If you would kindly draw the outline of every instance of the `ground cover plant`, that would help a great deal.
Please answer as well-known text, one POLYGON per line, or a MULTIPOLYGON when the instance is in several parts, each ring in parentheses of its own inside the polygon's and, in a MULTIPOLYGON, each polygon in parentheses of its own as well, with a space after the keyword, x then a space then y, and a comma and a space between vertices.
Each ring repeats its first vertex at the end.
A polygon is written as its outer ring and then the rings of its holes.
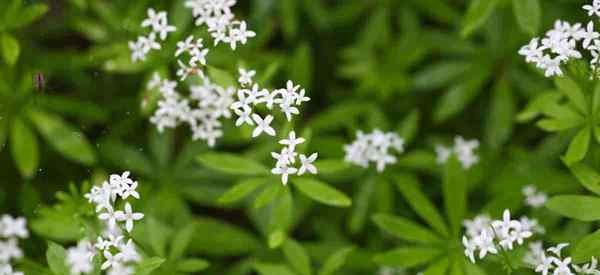
POLYGON ((600 233, 596 227, 600 218, 600 30, 600 0, 333 0, 142 0, 120 1, 92 0, 0 0, 0 275, 159 274, 294 275, 401 275, 600 274, 600 233))

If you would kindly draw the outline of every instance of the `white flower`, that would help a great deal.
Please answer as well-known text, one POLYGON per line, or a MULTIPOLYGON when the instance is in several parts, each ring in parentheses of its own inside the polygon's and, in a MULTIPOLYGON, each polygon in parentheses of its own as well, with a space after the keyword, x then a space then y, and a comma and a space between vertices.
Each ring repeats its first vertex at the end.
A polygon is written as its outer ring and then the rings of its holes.
POLYGON ((463 236, 462 241, 465 248, 464 252, 467 257, 469 258, 472 263, 475 263, 475 258, 474 254, 478 246, 474 241, 470 240, 465 236, 463 236))
POLYGON ((113 256, 109 250, 104 250, 103 255, 105 259, 105 261, 102 265, 100 269, 105 270, 111 267, 119 264, 119 261, 117 257, 113 256))
POLYGON ((544 255, 542 255, 541 262, 535 267, 535 271, 544 275, 547 275, 550 269, 553 268, 554 257, 547 257, 544 255))
POLYGON ((273 120, 273 116, 271 115, 267 115, 264 119, 260 117, 260 116, 256 114, 252 114, 252 117, 254 121, 255 121, 257 125, 252 134, 253 138, 257 137, 263 132, 267 133, 268 135, 275 136, 275 131, 270 125, 273 120))
POLYGON ((70 268, 71 274, 79 275, 80 274, 88 274, 94 270, 93 261, 94 253, 91 244, 86 240, 81 240, 76 247, 72 247, 67 249, 66 254, 66 263, 70 268))
POLYGON ((525 204, 530 206, 534 208, 538 208, 544 206, 546 202, 548 197, 546 193, 541 192, 538 192, 534 185, 526 185, 522 190, 522 192, 525 196, 525 204))
POLYGON ((121 246, 120 247, 120 252, 117 254, 120 259, 125 262, 138 262, 142 259, 141 258, 132 240, 130 238, 127 243, 121 246))
POLYGON ((298 169, 293 167, 281 166, 277 167, 276 167, 271 170, 272 174, 279 175, 281 175, 282 183, 285 185, 287 185, 288 180, 288 176, 291 174, 296 174, 298 169))
POLYGON ((126 202, 125 207, 124 206, 125 211, 117 211, 115 214, 116 220, 121 221, 125 221, 126 225, 125 229, 129 232, 131 232, 133 228, 133 222, 139 220, 141 220, 144 216, 144 214, 140 213, 134 213, 130 204, 126 202))
POLYGON ((567 243, 560 243, 557 245, 549 248, 546 250, 552 253, 558 257, 561 257, 561 253, 562 249, 569 246, 569 244, 567 243))
POLYGON ((590 21, 587 26, 586 30, 582 31, 580 36, 583 40, 582 44, 584 48, 588 48, 588 47, 593 41, 594 40, 600 37, 600 33, 595 32, 594 29, 594 25, 593 21, 590 21))
POLYGON ((395 133, 391 132, 385 133, 377 129, 375 129, 371 134, 364 134, 358 130, 357 135, 357 139, 351 144, 344 146, 345 156, 345 160, 353 164, 366 168, 368 167, 369 162, 375 162, 377 171, 382 172, 388 164, 394 164, 397 160, 388 150, 393 149, 399 153, 403 152, 403 139, 395 133))
POLYGON ((305 156, 307 155, 301 154, 299 155, 301 166, 298 170, 298 175, 302 175, 307 171, 312 174, 317 174, 317 170, 316 166, 312 164, 317 158, 318 157, 318 153, 314 153, 308 157, 305 156))
POLYGON ((139 39, 135 42, 129 41, 128 45, 131 51, 132 51, 131 58, 133 62, 141 61, 145 60, 146 54, 146 52, 144 46, 139 39))
POLYGON ((99 219, 107 222, 107 224, 111 229, 115 228, 117 219, 116 216, 116 214, 112 207, 110 207, 105 209, 106 211, 107 212, 101 213, 98 217, 99 219))
POLYGON ((21 217, 14 218, 8 215, 3 215, 0 221, 0 237, 9 238, 27 238, 29 235, 26 224, 27 223, 25 218, 21 217))
POLYGON ((251 85, 253 82, 252 78, 256 75, 256 71, 252 70, 246 70, 242 68, 240 68, 238 69, 240 76, 238 79, 238 83, 240 83, 240 85, 245 86, 251 85))
POLYGON ((291 148, 295 148, 296 146, 305 142, 305 139, 300 137, 301 138, 296 138, 296 136, 295 131, 291 131, 289 134, 289 135, 288 139, 284 139, 278 142, 281 143, 279 144, 286 145, 291 148))
POLYGON ((594 0, 592 4, 593 5, 584 5, 583 8, 584 10, 588 11, 588 16, 592 16, 594 15, 600 17, 600 0, 594 0))
POLYGON ((245 123, 249 125, 254 125, 254 123, 252 119, 251 118, 252 113, 252 109, 246 105, 243 105, 242 108, 238 108, 234 110, 234 112, 237 116, 238 114, 238 118, 234 124, 238 127, 245 123))
POLYGON ((150 8, 147 11, 148 17, 144 20, 142 21, 141 26, 144 27, 151 27, 154 29, 159 28, 157 27, 161 24, 160 22, 162 17, 167 15, 166 14, 165 12, 161 12, 157 13, 154 9, 150 8))
POLYGON ((474 152, 479 146, 479 142, 476 140, 466 140, 461 136, 456 136, 454 140, 454 144, 453 148, 448 148, 442 145, 436 145, 435 149, 437 157, 437 163, 441 164, 445 163, 454 153, 461 164, 464 169, 468 169, 475 164, 479 162, 479 158, 474 152))

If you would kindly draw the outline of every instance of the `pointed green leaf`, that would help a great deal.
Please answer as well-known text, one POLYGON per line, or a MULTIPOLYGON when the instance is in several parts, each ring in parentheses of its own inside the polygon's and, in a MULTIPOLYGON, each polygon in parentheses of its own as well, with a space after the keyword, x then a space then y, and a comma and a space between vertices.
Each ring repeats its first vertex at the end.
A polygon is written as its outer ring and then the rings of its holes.
POLYGON ((96 161, 96 156, 95 152, 85 136, 79 131, 68 124, 59 117, 55 115, 38 111, 32 111, 30 117, 40 133, 52 147, 65 157, 85 165, 93 165, 96 161))
POLYGON ((257 263, 253 266, 260 275, 296 275, 285 265, 273 264, 263 263, 257 263))
POLYGON ((443 236, 448 236, 448 229, 442 217, 432 202, 425 195, 420 189, 418 179, 412 175, 404 174, 399 174, 394 176, 397 188, 410 205, 415 212, 439 233, 443 236))
POLYGON ((600 220, 600 212, 596 210, 600 208, 600 198, 596 197, 579 195, 561 195, 550 198, 546 205, 547 208, 563 216, 583 221, 593 221, 600 220))
POLYGON ((587 235, 579 240, 575 246, 573 251, 571 255, 574 263, 579 263, 588 262, 593 257, 600 258, 600 230, 598 230, 593 233, 587 235))
POLYGON ((6 63, 11 66, 15 65, 17 61, 20 54, 20 46, 18 41, 14 37, 7 33, 3 33, 0 37, 2 49, 2 55, 6 63))
POLYGON ((211 169, 228 174, 239 175, 246 175, 250 176, 257 175, 265 175, 269 173, 268 169, 263 165, 253 160, 241 157, 233 154, 223 153, 207 153, 209 152, 199 155, 197 159, 201 164, 211 169))
POLYGON ((550 119, 542 119, 536 123, 537 126, 542 129, 546 131, 553 132, 562 131, 573 128, 577 127, 584 123, 584 119, 579 119, 575 121, 568 120, 550 119))
POLYGON ((564 94, 577 109, 577 110, 583 114, 587 114, 588 113, 586 100, 584 95, 582 91, 575 81, 567 77, 559 77, 555 79, 555 84, 558 88, 560 92, 564 94))
POLYGON ((267 186, 266 186, 256 198, 253 205, 254 208, 261 208, 273 201, 277 196, 279 193, 283 188, 278 183, 274 183, 267 186))
POLYGON ((595 116, 597 116, 599 111, 600 111, 600 82, 595 86, 594 91, 593 97, 592 114, 595 116))
POLYGON ((55 275, 70 275, 70 270, 66 262, 66 254, 65 249, 61 246, 52 242, 48 242, 48 249, 46 252, 46 259, 51 270, 55 275))
POLYGON ((237 82, 235 77, 230 74, 229 72, 210 66, 208 66, 208 74, 210 78, 210 80, 216 84, 217 84, 224 87, 235 87, 237 86, 237 82))
POLYGON ((340 207, 347 207, 351 205, 351 200, 343 193, 335 189, 330 187, 326 184, 319 181, 315 179, 305 178, 298 178, 291 181, 297 189, 307 196, 317 201, 328 205, 340 207))
POLYGON ((468 36, 482 25, 484 24, 487 19, 491 14, 494 10, 499 1, 497 0, 471 0, 465 16, 463 20, 463 25, 461 33, 463 37, 468 36))
MULTIPOLYGON (((455 116, 466 108, 482 90, 485 82, 489 77, 491 72, 489 66, 485 64, 478 65, 473 65, 463 80, 459 81, 446 92, 438 101, 433 111, 433 120, 438 123, 443 122, 455 116)), ((486 1, 496 1, 494 0, 483 0, 486 1)))
POLYGON ((146 275, 150 274, 155 270, 159 268, 165 261, 166 260, 158 257, 152 257, 154 258, 150 258, 144 259, 136 266, 134 275, 146 275))
POLYGON ((174 238, 172 238, 169 259, 173 260, 174 259, 178 259, 184 256, 189 245, 192 240, 193 235, 195 232, 195 224, 189 224, 179 229, 179 231, 175 232, 174 238))
POLYGON ((419 125, 420 117, 420 113, 418 109, 415 109, 408 114, 400 124, 397 132, 404 140, 408 144, 416 137, 419 125))
POLYGON ((235 256, 242 255, 254 251, 260 247, 260 243, 253 234, 244 229, 210 217, 197 217, 194 222, 196 225, 196 230, 190 243, 188 248, 191 253, 200 253, 204 255, 223 256, 235 256))
POLYGON ((374 258, 375 262, 381 265, 408 268, 428 263, 430 262, 443 253, 435 248, 423 247, 404 247, 378 254, 374 258))
POLYGON ((434 233, 430 231, 426 228, 408 219, 400 217, 387 214, 377 214, 373 216, 373 221, 383 230, 401 239, 411 242, 433 243, 436 242, 441 241, 434 233))
POLYGON ((467 206, 467 182, 465 170, 463 168, 455 157, 450 157, 444 167, 443 182, 443 190, 445 206, 453 236, 458 237, 464 217, 465 217, 467 206))
POLYGON ((512 133, 515 106, 511 90, 506 81, 507 80, 499 80, 494 90, 491 102, 491 107, 490 114, 486 123, 486 128, 485 137, 488 144, 493 148, 497 148, 505 143, 510 137, 512 133))
POLYGON ((14 119, 11 125, 10 142, 11 153, 19 171, 24 177, 29 178, 35 175, 39 162, 38 141, 30 127, 24 123, 22 119, 14 119))
POLYGON ((311 268, 311 264, 310 259, 306 250, 302 247, 300 243, 297 242, 290 238, 288 238, 282 246, 284 254, 289 264, 301 275, 311 275, 312 273, 311 268))
POLYGON ((278 199, 272 208, 271 217, 269 221, 269 246, 271 249, 279 247, 286 240, 287 236, 287 232, 291 223, 294 214, 293 207, 293 200, 289 188, 283 188, 279 194, 278 199))
POLYGON ((343 267, 346 262, 347 256, 355 249, 352 247, 345 247, 347 248, 342 248, 338 250, 330 256, 327 259, 319 271, 318 275, 331 275, 343 267))
POLYGON ((205 260, 197 258, 189 258, 191 259, 187 259, 179 260, 176 265, 178 271, 186 273, 192 273, 199 272, 206 269, 210 266, 209 262, 205 260))
POLYGON ((600 175, 593 168, 582 162, 579 162, 569 166, 569 168, 573 174, 584 187, 590 191, 600 195, 600 175))
POLYGON ((235 202, 242 199, 247 196, 258 188, 263 185, 267 182, 267 178, 253 178, 249 179, 243 180, 231 188, 226 191, 217 201, 222 204, 227 204, 235 202))
POLYGON ((449 259, 444 257, 440 260, 432 264, 424 271, 423 275, 445 275, 447 270, 448 270, 449 264, 449 259))
POLYGON ((588 127, 584 127, 586 128, 581 129, 571 142, 565 156, 565 161, 568 166, 580 161, 584 159, 584 158, 587 153, 591 137, 591 129, 588 127))
POLYGON ((349 225, 349 229, 352 234, 356 234, 361 231, 365 224, 367 219, 370 201, 373 196, 373 192, 377 183, 377 179, 374 177, 370 177, 359 181, 360 186, 353 199, 353 204, 352 211, 350 215, 349 225))
POLYGON ((514 0, 512 1, 514 13, 518 23, 521 29, 533 37, 538 31, 541 23, 541 9, 539 0, 514 0))

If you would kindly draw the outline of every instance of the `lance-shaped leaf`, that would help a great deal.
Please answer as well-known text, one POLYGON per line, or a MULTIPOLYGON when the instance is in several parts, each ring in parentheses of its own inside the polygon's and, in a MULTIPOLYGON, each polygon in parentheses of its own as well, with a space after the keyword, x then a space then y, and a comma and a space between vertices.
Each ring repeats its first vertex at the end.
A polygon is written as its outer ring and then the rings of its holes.
POLYGON ((374 259, 375 262, 381 265, 402 267, 404 268, 408 268, 431 262, 433 260, 443 253, 441 251, 432 247, 403 247, 376 255, 374 259))
POLYGON ((25 177, 30 178, 35 174, 39 163, 38 141, 30 127, 21 119, 16 119, 11 122, 10 141, 10 147, 13 158, 20 173, 25 177))
POLYGON ((383 230, 399 238, 410 242, 414 242, 431 243, 440 241, 440 239, 432 232, 426 228, 408 219, 400 217, 387 214, 377 214, 373 216, 373 221, 383 230))
POLYGON ((600 195, 600 175, 593 168, 582 162, 573 164, 569 167, 571 171, 582 185, 589 190, 599 195, 600 195))
POLYGON ((203 165, 211 169, 228 174, 237 175, 265 175, 269 173, 268 169, 263 165, 253 160, 241 157, 233 154, 221 153, 205 153, 197 157, 197 160, 203 165))
POLYGON ((586 114, 588 113, 586 100, 584 95, 577 83, 571 79, 567 77, 559 77, 555 79, 555 84, 558 88, 560 92, 564 94, 575 107, 581 114, 586 114))
POLYGON ((343 267, 346 262, 348 255, 355 249, 352 247, 346 247, 338 250, 327 258, 325 262, 319 271, 318 275, 329 275, 333 274, 341 268, 343 267))
POLYGON ((539 29, 541 21, 541 8, 539 0, 513 0, 512 2, 514 13, 520 28, 527 33, 532 36, 536 34, 539 29))
POLYGON ((219 203, 226 204, 232 203, 242 199, 247 196, 258 188, 263 185, 267 182, 267 178, 252 178, 250 179, 243 180, 226 191, 218 200, 219 203))
POLYGON ((463 20, 463 25, 461 33, 464 37, 468 36, 474 31, 478 28, 484 23, 494 10, 499 1, 500 0, 471 0, 467 11, 465 16, 463 20))
POLYGON ((449 158, 444 167, 443 182, 443 186, 444 202, 450 225, 451 231, 455 237, 458 237, 463 220, 465 216, 467 207, 467 180, 465 171, 455 156, 449 158))
POLYGON ((282 247, 285 256, 287 260, 294 269, 296 271, 301 275, 311 275, 312 273, 311 266, 311 262, 308 254, 304 248, 301 244, 292 239, 287 239, 284 243, 282 247))
POLYGON ((593 221, 600 220, 600 212, 596 210, 600 208, 600 198, 596 197, 579 195, 562 195, 553 197, 545 204, 547 208, 563 216, 583 221, 593 221))
POLYGON ((347 207, 351 205, 351 200, 343 193, 331 187, 326 184, 315 179, 307 178, 298 178, 291 181, 297 189, 307 196, 317 201, 328 205, 340 207, 347 207))
POLYGON ((581 129, 573 139, 570 144, 566 153, 564 160, 567 165, 571 165, 584 159, 584 158, 587 153, 589 147, 591 136, 591 127, 586 127, 581 129))

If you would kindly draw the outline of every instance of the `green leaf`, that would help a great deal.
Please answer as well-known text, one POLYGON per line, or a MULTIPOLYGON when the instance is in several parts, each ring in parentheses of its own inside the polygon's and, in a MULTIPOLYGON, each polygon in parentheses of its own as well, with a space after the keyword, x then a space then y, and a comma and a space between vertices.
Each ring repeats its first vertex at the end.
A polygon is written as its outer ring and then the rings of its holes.
POLYGON ((188 224, 175 233, 172 239, 169 257, 172 261, 174 259, 178 259, 185 255, 185 253, 190 243, 195 232, 195 224, 188 224))
POLYGON ((434 248, 424 247, 403 247, 379 254, 374 257, 374 261, 378 264, 382 265, 398 267, 408 268, 428 263, 438 257, 442 252, 434 248))
MULTIPOLYGON (((491 72, 489 66, 485 64, 481 64, 477 65, 473 65, 465 75, 465 78, 459 81, 446 92, 438 101, 433 111, 433 120, 438 123, 443 122, 453 117, 465 109, 467 106, 481 91, 485 82, 489 77, 491 72)), ((491 2, 496 0, 482 0, 491 2)))
POLYGON ((445 206, 453 236, 458 237, 461 228, 462 222, 465 216, 467 207, 467 180, 465 171, 455 156, 449 158, 444 167, 443 182, 443 190, 445 206))
POLYGON ((252 176, 259 175, 266 175, 270 172, 266 167, 256 161, 238 156, 233 154, 223 153, 211 153, 207 152, 197 157, 197 160, 203 165, 211 169, 228 174, 252 176))
POLYGON ((17 28, 25 26, 30 24, 48 12, 48 7, 46 4, 38 3, 32 5, 28 5, 20 14, 16 19, 9 23, 9 28, 17 28))
MULTIPOLYGON (((415 73, 413 80, 413 85, 416 90, 424 90, 426 91, 438 89, 448 86, 454 81, 467 72, 471 67, 471 63, 451 61, 442 61, 429 65, 425 65, 422 70, 415 73)), ((423 1, 421 0, 410 0, 413 1, 423 1)))
POLYGON ((287 41, 292 41, 296 36, 298 29, 298 16, 299 8, 297 5, 298 1, 294 0, 278 0, 279 8, 279 12, 283 33, 287 41))
POLYGON ((404 139, 405 143, 409 143, 416 137, 419 125, 420 119, 420 113, 418 109, 414 109, 407 115, 401 123, 397 131, 400 136, 404 139))
POLYGON ((66 262, 66 254, 65 249, 61 246, 52 242, 48 242, 48 249, 46 252, 46 259, 51 270, 55 275, 70 275, 70 270, 66 262))
POLYGON ((198 272, 204 270, 210 266, 209 262, 205 260, 197 258, 191 258, 189 259, 185 259, 177 261, 177 271, 187 273, 191 273, 198 272))
POLYGON ((352 234, 356 234, 360 232, 363 228, 366 222, 371 198, 373 197, 372 193, 373 194, 377 181, 376 177, 370 177, 363 179, 359 180, 360 186, 354 196, 353 200, 353 204, 352 211, 350 215, 349 225, 349 229, 352 234))
POLYGON ((165 257, 166 255, 168 242, 172 234, 172 230, 165 224, 158 220, 154 217, 147 217, 147 228, 150 238, 150 243, 151 247, 155 254, 161 257, 165 257))
POLYGON ((586 127, 581 129, 573 139, 570 144, 565 157, 565 163, 569 166, 584 159, 584 158, 587 153, 590 142, 591 136, 591 131, 590 127, 586 127))
POLYGON ((225 192, 217 201, 222 204, 227 204, 235 202, 242 199, 247 196, 258 188, 263 185, 267 182, 267 178, 252 178, 243 180, 225 192))
POLYGON ((463 25, 461 33, 463 37, 467 37, 477 29, 484 23, 494 10, 499 1, 497 0, 471 0, 465 16, 463 20, 463 25))
POLYGON ((569 120, 555 119, 542 119, 536 123, 537 126, 542 129, 546 131, 553 132, 562 131, 573 128, 577 127, 584 123, 584 119, 580 119, 573 121, 569 120))
POLYGON ((219 220, 207 217, 199 217, 195 219, 196 229, 188 248, 191 253, 198 253, 216 256, 236 256, 245 254, 254 251, 260 247, 260 243, 253 234, 241 228, 224 222, 219 220))
POLYGON ((287 232, 292 221, 294 215, 293 206, 294 208, 292 197, 290 192, 288 188, 283 188, 279 194, 278 199, 271 210, 271 217, 269 221, 269 246, 271 249, 279 247, 286 240, 287 236, 287 232))
POLYGON ((307 196, 317 201, 328 205, 340 207, 347 207, 351 205, 351 200, 345 194, 330 187, 326 184, 319 181, 315 179, 305 178, 298 178, 291 181, 297 189, 307 196))
POLYGON ((6 141, 8 134, 8 124, 4 118, 0 117, 0 152, 2 152, 2 151, 6 145, 6 141))
POLYGON ((494 90, 491 105, 490 115, 486 123, 486 130, 485 134, 487 143, 493 148, 498 148, 502 145, 509 139, 511 134, 512 134, 514 110, 515 107, 513 97, 510 88, 505 80, 500 80, 494 90))
POLYGON ((150 274, 155 270, 159 268, 165 261, 165 259, 157 257, 154 257, 150 258, 144 259, 136 266, 134 275, 146 275, 150 274))
POLYGON ((6 63, 11 66, 15 65, 18 59, 20 52, 20 48, 19 43, 14 37, 7 33, 5 33, 1 35, 1 41, 2 51, 3 57, 6 63))
POLYGON ((256 208, 261 208, 263 207, 275 199, 280 191, 282 190, 281 185, 277 184, 279 183, 273 183, 275 184, 271 184, 263 189, 261 193, 255 199, 253 207, 256 208))
POLYGON ((558 88, 561 93, 563 93, 576 108, 582 114, 586 114, 588 113, 586 100, 584 95, 582 91, 575 81, 567 77, 559 77, 555 79, 555 84, 558 88))
POLYGON ((516 19, 521 29, 533 37, 538 31, 541 23, 541 9, 539 0, 513 0, 512 3, 516 19))
POLYGON ((65 157, 85 165, 93 165, 96 161, 96 155, 93 148, 83 134, 66 123, 59 117, 55 115, 38 111, 31 111, 30 117, 40 133, 51 146, 65 157))
POLYGON ((387 214, 377 214, 373 216, 373 221, 383 230, 401 239, 411 242, 433 243, 436 242, 441 241, 434 233, 430 231, 426 228, 408 219, 400 217, 387 214))
POLYGON ((581 263, 589 261, 593 257, 600 258, 600 230, 598 230, 593 233, 587 235, 579 240, 575 246, 573 251, 571 255, 574 263, 581 263))
POLYGON ((305 249, 297 242, 290 238, 288 238, 282 246, 284 254, 287 260, 292 267, 301 275, 311 275, 312 273, 311 268, 311 264, 310 259, 305 249))
POLYGON ((594 90, 593 99, 592 110, 592 114, 595 118, 597 116, 599 111, 600 111, 600 82, 595 86, 594 90))
POLYGON ((99 151, 103 159, 107 160, 113 164, 137 174, 141 174, 147 176, 154 175, 156 172, 150 160, 146 156, 146 155, 139 150, 133 147, 117 141, 111 140, 100 142, 99 151))
POLYGON ((580 162, 569 166, 569 168, 573 174, 584 187, 589 190, 599 195, 600 195, 600 175, 591 167, 584 163, 580 162))
POLYGON ((11 125, 10 144, 11 152, 19 171, 24 177, 29 178, 34 176, 39 164, 39 157, 38 142, 32 130, 20 119, 14 119, 11 125))
POLYGON ((261 263, 257 263, 253 266, 259 274, 262 275, 295 275, 288 267, 284 265, 274 264, 261 263))
POLYGON ((329 275, 333 274, 337 271, 344 266, 347 256, 355 249, 352 247, 346 247, 338 250, 335 253, 328 257, 324 264, 319 271, 318 275, 329 275))
POLYGON ((235 87, 237 86, 237 82, 235 77, 233 76, 228 72, 211 66, 208 66, 208 74, 210 78, 211 81, 223 87, 235 87))
POLYGON ((600 220, 600 212, 596 210, 600 208, 600 198, 596 197, 579 195, 559 195, 551 198, 546 204, 547 208, 563 216, 583 221, 593 221, 600 220))
POLYGON ((417 178, 411 175, 401 174, 393 176, 396 182, 396 186, 415 212, 439 233, 443 236, 448 236, 448 229, 442 217, 434 205, 425 195, 420 188, 417 178))
POLYGON ((423 275, 441 275, 446 274, 446 270, 447 271, 449 266, 449 262, 448 258, 445 257, 440 260, 432 264, 424 271, 423 275))
MULTIPOLYGON (((294 83, 300 85, 304 88, 310 88, 312 83, 313 63, 312 57, 313 58, 311 49, 308 43, 303 43, 298 47, 296 48, 292 57, 289 64, 289 78, 294 80, 294 83)), ((307 95, 310 95, 311 91, 307 90, 307 95)), ((295 2, 295 0, 284 0, 283 2, 287 1, 291 1, 295 2)))

